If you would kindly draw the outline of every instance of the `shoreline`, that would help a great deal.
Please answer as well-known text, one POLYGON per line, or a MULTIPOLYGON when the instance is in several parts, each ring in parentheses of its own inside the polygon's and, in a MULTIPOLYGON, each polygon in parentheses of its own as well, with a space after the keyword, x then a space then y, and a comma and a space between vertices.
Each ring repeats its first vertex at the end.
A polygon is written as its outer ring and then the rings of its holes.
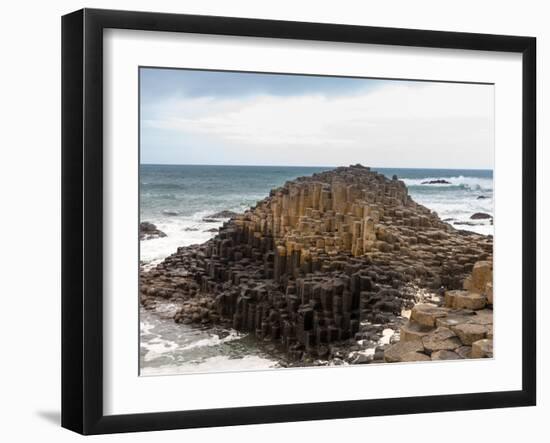
MULTIPOLYGON (((228 218, 214 224, 203 223, 202 219, 217 211, 226 210, 242 213, 262 199, 275 187, 282 186, 286 181, 295 179, 301 172, 306 176, 319 168, 297 166, 290 168, 275 166, 252 167, 243 166, 247 173, 237 171, 231 166, 217 166, 213 172, 203 165, 194 165, 190 171, 186 166, 170 165, 142 165, 140 172, 140 195, 141 207, 140 220, 154 223, 169 236, 165 239, 140 242, 141 260, 147 262, 154 260, 160 261, 172 254, 181 246, 203 243, 213 237, 204 230, 221 227, 228 218), (219 190, 212 196, 213 189, 219 190)), ((470 216, 476 212, 485 212, 492 216, 492 170, 458 170, 422 168, 383 169, 383 174, 391 179, 393 173, 403 174, 409 193, 414 200, 437 212, 440 218, 452 224, 458 222, 455 228, 488 235, 493 233, 493 228, 487 220, 471 220, 470 216), (420 185, 434 178, 452 183, 451 185, 439 184, 420 185)))
MULTIPOLYGON (((355 242, 352 237, 345 237, 350 234, 345 234, 342 238, 344 242, 339 244, 341 245, 336 248, 347 247, 351 249, 352 255, 356 257, 355 261, 362 256, 364 247, 375 248, 372 253, 368 253, 365 257, 369 258, 366 263, 367 268, 378 269, 378 272, 388 273, 390 285, 388 287, 383 278, 376 286, 381 295, 385 291, 389 294, 382 297, 378 294, 378 308, 375 309, 375 315, 365 319, 365 321, 359 320, 361 316, 359 314, 360 310, 365 316, 365 306, 362 305, 363 301, 363 293, 361 293, 361 307, 357 298, 356 301, 351 301, 352 305, 347 308, 344 305, 342 314, 337 314, 339 308, 333 308, 337 309, 336 313, 331 315, 335 315, 335 319, 337 320, 343 315, 352 323, 344 323, 339 326, 338 320, 335 324, 333 319, 326 325, 332 325, 329 329, 325 329, 324 334, 328 334, 332 335, 339 331, 338 334, 342 334, 341 339, 334 335, 334 344, 330 345, 333 339, 328 340, 329 345, 322 345, 326 339, 323 336, 323 326, 317 326, 322 329, 317 329, 317 338, 313 339, 313 340, 319 344, 312 348, 308 348, 308 340, 312 340, 312 335, 308 331, 311 326, 307 326, 313 317, 307 317, 305 320, 297 318, 303 315, 298 313, 302 311, 292 311, 298 308, 284 308, 293 310, 288 313, 296 312, 296 314, 292 314, 292 316, 299 315, 291 322, 297 322, 292 328, 299 326, 300 322, 306 321, 302 324, 301 328, 306 328, 304 336, 294 335, 300 333, 298 332, 283 331, 277 329, 270 332, 270 327, 269 325, 265 331, 261 331, 256 327, 262 324, 263 320, 268 325, 270 324, 275 325, 275 323, 268 323, 273 321, 266 318, 262 320, 264 314, 260 313, 264 311, 257 311, 264 302, 269 304, 264 306, 271 306, 267 299, 263 298, 265 296, 258 294, 249 296, 252 305, 251 309, 254 309, 257 320, 254 320, 254 317, 249 317, 247 311, 243 313, 244 317, 242 319, 238 319, 236 312, 240 309, 238 304, 241 299, 236 296, 229 296, 228 292, 225 301, 221 301, 215 294, 221 290, 221 294, 224 294, 222 287, 217 283, 215 283, 216 279, 221 278, 221 282, 226 277, 222 277, 222 273, 218 278, 215 270, 213 275, 211 271, 217 268, 215 267, 209 272, 211 276, 201 282, 198 286, 193 277, 193 269, 200 269, 204 265, 199 265, 199 268, 196 268, 199 262, 194 258, 201 254, 201 256, 206 253, 205 259, 207 263, 212 260, 207 257, 211 256, 214 260, 211 264, 218 266, 213 263, 218 263, 211 251, 222 251, 220 248, 224 243, 220 239, 227 238, 225 239, 234 238, 230 241, 235 245, 241 241, 248 242, 250 245, 251 237, 245 234, 244 237, 231 237, 231 233, 229 237, 224 233, 238 232, 240 228, 237 226, 250 226, 245 229, 250 229, 251 225, 246 225, 247 217, 253 217, 249 220, 254 220, 255 213, 263 210, 262 208, 272 205, 271 200, 279 191, 272 191, 271 196, 265 199, 265 200, 249 210, 243 215, 238 216, 228 222, 223 223, 219 233, 217 234, 213 234, 213 238, 201 244, 183 247, 179 247, 177 252, 162 261, 161 263, 151 267, 149 271, 140 273, 140 280, 144 280, 146 292, 141 294, 141 299, 142 305, 146 308, 149 303, 152 303, 152 300, 161 300, 174 298, 179 301, 181 307, 179 312, 175 316, 175 321, 180 321, 183 319, 187 322, 192 324, 197 322, 204 326, 205 326, 211 323, 215 324, 225 317, 232 318, 233 327, 238 330, 246 330, 251 334, 257 335, 261 341, 267 337, 263 334, 267 334, 272 342, 280 333, 282 342, 285 346, 290 361, 297 362, 302 362, 296 364, 299 365, 302 363, 306 366, 316 365, 315 362, 322 362, 324 357, 328 357, 326 360, 327 364, 338 364, 363 363, 376 362, 384 358, 383 350, 389 345, 397 343, 400 337, 397 331, 402 329, 404 324, 409 321, 406 317, 401 316, 402 308, 404 306, 409 309, 415 308, 413 307, 420 303, 420 301, 416 300, 417 296, 409 294, 404 297, 404 290, 405 286, 400 282, 404 275, 401 275, 400 279, 392 283, 393 278, 396 278, 391 276, 396 274, 396 269, 395 265, 388 268, 384 264, 385 256, 391 256, 391 249, 393 248, 388 249, 387 242, 379 240, 382 238, 389 241, 391 246, 392 238, 399 238, 398 233, 400 232, 399 223, 395 225, 390 224, 390 230, 387 234, 383 234, 386 230, 378 232, 382 228, 380 224, 382 221, 382 217, 373 213, 373 216, 380 219, 375 226, 379 226, 376 231, 376 236, 379 238, 373 243, 364 243, 368 240, 361 238, 361 244, 357 243, 354 247, 355 242), (162 275, 172 275, 172 281, 175 282, 175 287, 181 288, 176 290, 176 295, 168 290, 164 289, 160 291, 160 294, 155 294, 156 290, 155 281, 162 275), (183 268, 188 269, 188 273, 192 276, 190 279, 182 278, 182 273, 175 273, 181 277, 176 277, 170 269, 178 270, 183 268), (394 325, 393 332, 390 338, 388 330, 392 328, 386 327, 384 327, 390 325, 394 325), (389 310, 395 312, 388 316, 388 312, 384 312, 384 306, 389 307, 389 310), (189 291, 189 295, 178 295, 182 290, 184 294, 189 291), (383 338, 386 342, 382 347, 380 342, 383 338), (345 343, 339 349, 337 342, 345 343), (379 291, 385 287, 389 288, 380 292, 379 291), (240 225, 242 219, 245 223, 240 225), (152 293, 148 293, 150 289, 152 289, 152 293), (259 321, 259 325, 253 326, 259 321), (399 290, 391 287, 396 286, 399 290), (353 248, 361 248, 355 250, 355 253, 353 248), (378 248, 383 248, 385 248, 378 251, 378 248), (414 303, 411 302, 411 297, 414 301, 414 303), (346 241, 351 241, 351 243, 346 243, 346 241), (400 309, 396 311, 398 305, 400 309), (346 311, 346 309, 352 309, 350 311, 346 311), (211 287, 213 290, 206 289, 211 287), (383 310, 379 310, 381 306, 383 310), (237 309, 237 311, 233 311, 233 309, 237 309), (374 325, 382 325, 380 327, 374 325), (365 340, 367 340, 366 346, 365 344, 365 340), (382 270, 387 268, 387 271, 382 270), (258 303, 257 308, 255 303, 258 303), (383 235, 386 237, 379 237, 383 235), (385 335, 384 334, 384 330, 386 330, 385 335), (177 283, 178 280, 181 283, 177 283), (232 303, 238 303, 235 305, 232 303), (190 314, 194 312, 196 314, 190 314), (232 315, 231 312, 235 312, 232 315), (377 320, 382 320, 378 322, 377 320), (337 329, 339 327, 342 329, 337 329)), ((448 232, 445 234, 436 234, 432 235, 432 240, 436 242, 442 238, 446 238, 450 235, 452 236, 448 238, 456 238, 455 242, 458 241, 457 245, 462 244, 481 242, 480 244, 492 240, 480 234, 462 235, 457 230, 448 227, 448 225, 439 221, 439 217, 436 215, 431 215, 432 213, 421 206, 413 202, 407 195, 407 187, 396 180, 391 181, 384 177, 375 173, 370 172, 370 169, 357 166, 356 167, 344 168, 338 168, 334 171, 313 175, 314 181, 319 179, 319 177, 330 177, 334 176, 339 177, 338 174, 342 174, 342 177, 348 177, 352 184, 354 180, 366 180, 366 183, 371 183, 369 186, 379 187, 384 186, 380 189, 385 189, 384 193, 390 196, 389 199, 385 205, 390 208, 394 204, 391 196, 395 195, 402 203, 398 203, 412 209, 417 210, 425 217, 436 217, 429 219, 434 221, 429 223, 434 223, 438 230, 442 230, 438 232, 448 232), (398 194, 391 194, 395 192, 398 194)), ((287 276, 282 280, 280 284, 285 286, 292 283, 296 277, 296 283, 303 282, 305 276, 307 281, 308 272, 314 272, 310 275, 318 275, 313 281, 317 278, 321 278, 321 274, 316 274, 315 269, 322 269, 310 261, 313 257, 309 258, 309 253, 302 247, 302 258, 297 258, 298 261, 288 262, 289 258, 287 254, 286 259, 288 266, 296 266, 296 264, 301 263, 294 271, 290 270, 282 271, 283 272, 291 272, 292 275, 290 281, 287 276)), ((264 280, 260 279, 258 282, 264 281, 271 285, 269 278, 274 278, 276 283, 280 277, 280 271, 277 271, 279 264, 277 264, 277 249, 276 251, 269 262, 271 267, 271 274, 265 275, 264 280)), ((292 196, 292 186, 296 186, 299 189, 308 189, 303 186, 312 186, 308 184, 311 180, 309 177, 303 177, 297 179, 289 184, 284 185, 289 187, 292 196)), ((297 288, 297 295, 300 299, 300 292, 301 294, 301 302, 299 305, 304 307, 305 311, 314 313, 316 308, 315 307, 311 308, 307 301, 311 295, 309 295, 304 299, 305 296, 304 289, 297 288)), ((305 235, 305 239, 309 234, 310 236, 307 225, 299 227, 297 224, 293 229, 300 229, 295 232, 303 232, 299 235, 305 235)), ((288 304, 290 300, 294 300, 292 292, 289 295, 287 286, 287 295, 280 299, 283 303, 288 304)), ((261 246, 253 241, 251 245, 253 247, 263 248, 265 254, 268 254, 269 249, 266 244, 265 246, 261 246)), ((351 200, 346 200, 345 196, 343 202, 350 201, 350 203, 346 203, 342 208, 348 208, 342 210, 346 211, 350 210, 352 206, 351 200)), ((345 282, 347 278, 349 283, 349 274, 337 274, 341 276, 336 279, 345 282)), ((462 281, 455 280, 451 279, 448 283, 452 286, 460 286, 462 281)), ((335 297, 335 300, 341 300, 341 296, 336 295, 341 289, 333 289, 333 295, 330 297, 335 297)), ((342 198, 342 195, 336 188, 331 191, 333 196, 341 196, 337 198, 342 198)), ((434 283, 440 280, 434 280, 432 279, 428 286, 432 286, 434 292, 438 285, 434 283)), ((277 284, 270 289, 267 287, 267 295, 271 290, 275 294, 277 290, 277 284)), ((307 216, 304 203, 304 209, 300 209, 303 213, 302 217, 307 216)), ((454 264, 455 269, 459 269, 462 265, 454 264)), ((315 207, 317 203, 313 200, 311 204, 315 207)), ((375 277, 375 282, 381 276, 375 273, 379 277, 375 277)), ((413 250, 418 247, 411 244, 413 250)), ((229 260, 241 260, 235 257, 229 260)), ((332 277, 327 282, 332 282, 334 277, 332 277)), ((252 271, 252 269, 261 269, 252 267, 251 272, 258 272, 256 271, 252 271)), ((200 275, 204 275, 203 271, 199 271, 200 275)), ((297 203, 299 202, 302 197, 298 197, 297 203)), ((203 276, 196 282, 198 282, 205 277, 203 276)), ((426 229, 429 230, 434 228, 429 228, 430 224, 426 229)), ((397 258, 401 248, 397 249, 398 253, 397 258)), ((315 194, 310 194, 315 199, 315 194)), ((249 288, 254 288, 255 283, 253 286, 249 286, 249 288)), ((483 253, 479 256, 483 259, 483 253)), ((439 303, 441 303, 441 297, 439 297, 439 303)), ((374 203, 374 208, 378 204, 374 203)), ((404 232, 408 232, 408 227, 404 232)), ((336 229, 336 233, 341 232, 336 229)), ((358 293, 354 297, 359 297, 358 293)), ((322 297, 318 301, 322 302, 322 297)), ((251 291, 256 289, 247 289, 251 291)), ((431 298, 434 294, 432 291, 431 298)), ((277 229, 275 225, 273 229, 277 229)), ((273 296, 278 300, 277 296, 273 296)), ((314 300, 317 296, 313 296, 314 300)), ((387 213, 392 215, 392 212, 387 213)), ((334 201, 331 205, 336 203, 334 201)), ((320 242, 316 244, 319 246, 320 242)), ((492 249, 492 242, 490 248, 492 249)), ((327 305, 324 309, 325 309, 329 306, 327 305)), ((368 305, 367 301, 364 302, 368 305)), ((385 215, 384 218, 388 218, 385 215)), ((227 257, 233 257, 232 255, 227 257)), ((268 308, 272 310, 274 308, 268 308)), ((383 277, 387 279, 388 277, 383 277)), ((338 288, 338 286, 333 287, 338 288)), ((271 326, 272 328, 276 326, 271 326)), ((310 316, 311 314, 306 315, 310 316)))
MULTIPOLYGON (((177 241, 173 241, 174 233, 168 234, 166 237, 140 240, 140 252, 149 249, 159 252, 150 252, 146 254, 146 258, 153 256, 153 258, 140 259, 140 264, 149 269, 155 266, 171 255, 176 252, 179 247, 184 247, 196 245, 203 245, 216 236, 217 232, 207 232, 207 230, 203 230, 204 226, 200 226, 201 222, 199 220, 189 229, 183 229, 183 233, 176 233, 177 241), (157 246, 161 241, 164 245, 157 246), (149 248, 154 243, 155 247, 149 248), (198 237, 197 234, 202 237, 198 237)), ((488 226, 487 224, 472 222, 461 222, 453 224, 451 223, 456 220, 442 219, 458 230, 484 236, 493 236, 493 225, 488 226), (484 228, 489 228, 490 232, 486 233, 484 228), (475 225, 476 228, 472 229, 475 225)), ((222 218, 213 223, 209 223, 208 227, 219 230, 231 218, 222 218)), ((154 224, 164 232, 170 232, 165 223, 159 222, 154 224)), ((206 215, 212 212, 208 210, 203 210, 193 215, 197 218, 202 218, 206 215)), ((437 215, 441 218, 440 214, 435 211, 437 215)))

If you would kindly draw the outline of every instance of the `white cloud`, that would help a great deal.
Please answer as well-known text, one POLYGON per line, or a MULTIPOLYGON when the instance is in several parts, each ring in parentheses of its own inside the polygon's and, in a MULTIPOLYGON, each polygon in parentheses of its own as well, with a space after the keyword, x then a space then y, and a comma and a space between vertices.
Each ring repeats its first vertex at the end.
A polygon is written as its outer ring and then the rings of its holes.
MULTIPOLYGON (((195 139, 202 137, 221 146, 235 150, 235 163, 246 164, 250 155, 261 164, 281 164, 276 160, 283 158, 305 165, 335 165, 359 162, 377 166, 414 167, 468 167, 493 168, 493 86, 432 83, 396 83, 357 95, 332 96, 316 95, 290 96, 256 96, 239 99, 192 98, 158 103, 154 117, 144 121, 144 129, 150 128, 173 131, 174 137, 190 135, 195 139)), ((204 163, 213 163, 215 159, 208 159, 209 152, 204 152, 204 163)))

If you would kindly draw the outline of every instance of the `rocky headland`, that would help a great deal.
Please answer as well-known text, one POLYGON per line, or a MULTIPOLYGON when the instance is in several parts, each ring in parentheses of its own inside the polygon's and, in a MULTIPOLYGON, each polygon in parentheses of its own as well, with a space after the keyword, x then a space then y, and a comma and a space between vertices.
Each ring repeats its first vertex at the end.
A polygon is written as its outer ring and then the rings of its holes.
POLYGON ((492 356, 492 237, 455 229, 427 208, 414 202, 408 194, 406 185, 395 176, 390 179, 359 164, 295 179, 286 183, 243 214, 233 215, 212 239, 201 245, 182 247, 155 267, 140 272, 140 301, 145 308, 154 309, 158 304, 171 303, 178 307, 173 317, 176 322, 199 325, 204 328, 223 326, 254 334, 260 343, 269 343, 285 355, 284 365, 336 364, 449 359, 492 356))

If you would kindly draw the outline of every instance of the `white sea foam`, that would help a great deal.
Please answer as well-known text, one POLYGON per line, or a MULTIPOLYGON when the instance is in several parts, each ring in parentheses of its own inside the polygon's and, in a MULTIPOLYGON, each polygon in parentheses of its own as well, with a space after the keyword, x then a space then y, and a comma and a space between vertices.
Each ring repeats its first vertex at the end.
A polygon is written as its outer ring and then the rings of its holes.
POLYGON ((179 349, 183 351, 201 347, 214 346, 240 339, 245 337, 247 335, 238 332, 232 329, 229 334, 221 339, 219 335, 215 334, 210 335, 210 337, 198 340, 185 346, 179 349))
POLYGON ((142 375, 180 374, 194 372, 218 372, 230 370, 242 370, 261 369, 273 367, 277 364, 277 360, 263 355, 260 350, 252 346, 246 339, 248 334, 238 332, 232 329, 224 330, 222 335, 218 330, 199 328, 188 325, 175 323, 172 319, 163 318, 156 312, 140 309, 140 366, 142 375))
POLYGON ((441 219, 451 224, 457 229, 466 230, 486 235, 492 235, 494 231, 493 226, 490 219, 484 219, 472 220, 471 216, 476 213, 484 213, 493 216, 493 201, 491 193, 483 199, 478 199, 476 194, 462 196, 461 199, 453 193, 446 194, 442 193, 435 195, 420 192, 410 189, 410 195, 416 202, 423 205, 436 212, 441 219))
POLYGON ((140 345, 141 349, 145 350, 146 352, 143 358, 145 362, 148 362, 156 359, 164 355, 170 357, 173 352, 178 349, 178 344, 171 340, 164 339, 158 334, 153 333, 152 331, 156 325, 142 321, 140 325, 141 331, 141 336, 140 345), (153 335, 153 337, 147 340, 142 339, 148 335, 153 335))
POLYGON ((140 260, 150 266, 158 263, 168 256, 176 251, 179 246, 189 246, 195 244, 202 244, 216 235, 216 232, 208 232, 214 228, 219 229, 227 219, 221 219, 215 222, 205 222, 202 220, 213 213, 210 211, 201 211, 187 217, 183 216, 175 216, 165 215, 161 218, 152 221, 160 230, 166 234, 166 237, 144 240, 140 241, 140 260))
POLYGON ((197 340, 183 346, 174 341, 165 339, 160 335, 151 332, 155 325, 148 323, 141 323, 142 337, 152 333, 154 337, 148 340, 141 340, 141 347, 147 352, 144 356, 144 362, 150 362, 164 355, 176 351, 180 352, 198 348, 215 346, 232 341, 244 338, 247 334, 241 334, 234 330, 230 331, 229 335, 222 338, 216 334, 210 334, 209 337, 197 340))
POLYGON ((461 186, 467 189, 483 191, 493 191, 493 178, 473 177, 468 177, 462 176, 448 177, 428 177, 416 179, 406 178, 400 179, 409 187, 413 186, 432 187, 444 187, 461 186), (429 184, 425 182, 435 181, 437 180, 445 180, 451 184, 441 184, 443 183, 429 184))
POLYGON ((379 341, 379 345, 384 345, 389 344, 391 339, 395 332, 394 330, 390 328, 387 328, 382 331, 382 336, 379 341))
POLYGON ((154 324, 146 321, 142 321, 141 323, 140 321, 140 335, 142 336, 147 335, 151 333, 155 326, 154 324))

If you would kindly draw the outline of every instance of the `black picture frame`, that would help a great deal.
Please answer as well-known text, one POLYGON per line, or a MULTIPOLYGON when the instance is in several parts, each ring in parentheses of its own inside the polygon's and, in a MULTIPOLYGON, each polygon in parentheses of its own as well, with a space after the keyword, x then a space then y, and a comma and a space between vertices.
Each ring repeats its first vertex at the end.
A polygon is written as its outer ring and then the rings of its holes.
POLYGON ((63 16, 62 21, 62 426, 82 434, 94 434, 297 421, 525 406, 536 405, 536 38, 526 37, 417 30, 223 17, 85 9, 63 16), (522 194, 523 198, 522 231, 522 389, 515 391, 311 403, 121 415, 103 415, 103 342, 102 332, 103 200, 103 95, 103 30, 108 28, 324 41, 510 52, 522 54, 523 77, 522 118, 522 194))

